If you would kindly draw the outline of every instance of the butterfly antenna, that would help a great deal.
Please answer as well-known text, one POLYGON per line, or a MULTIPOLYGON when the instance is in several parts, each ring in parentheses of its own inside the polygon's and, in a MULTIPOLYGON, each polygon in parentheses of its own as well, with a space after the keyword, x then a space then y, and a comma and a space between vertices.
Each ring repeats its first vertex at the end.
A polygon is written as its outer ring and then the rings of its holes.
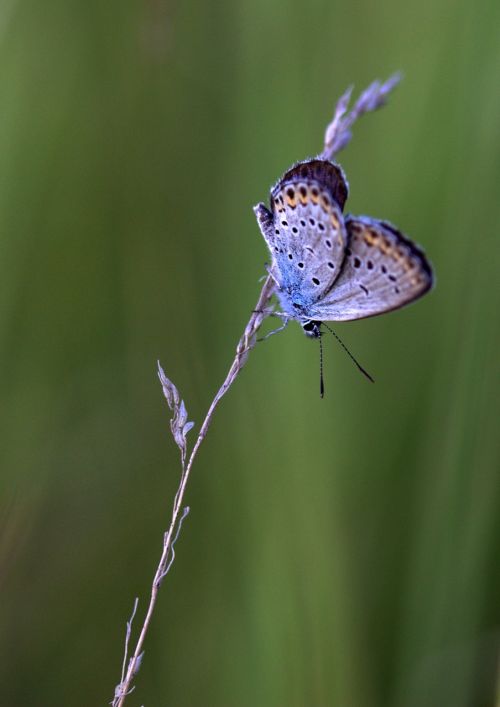
MULTIPOLYGON (((322 321, 322 325, 325 326, 336 339, 357 367, 365 376, 369 380, 373 383, 376 382, 369 373, 362 367, 343 342, 337 334, 328 326, 322 321)), ((321 338, 320 341, 321 344, 321 338)))
POLYGON ((319 338, 320 354, 320 397, 323 398, 325 390, 324 389, 323 365, 323 347, 321 333, 320 334, 319 338))

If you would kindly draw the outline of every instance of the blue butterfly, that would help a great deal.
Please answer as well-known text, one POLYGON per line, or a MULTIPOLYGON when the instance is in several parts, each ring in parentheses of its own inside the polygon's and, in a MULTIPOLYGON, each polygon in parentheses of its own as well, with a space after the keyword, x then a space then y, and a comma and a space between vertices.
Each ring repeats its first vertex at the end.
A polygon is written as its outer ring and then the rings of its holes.
POLYGON ((269 209, 261 202, 254 208, 261 231, 272 257, 272 262, 268 270, 275 283, 275 290, 283 311, 284 326, 292 319, 298 321, 307 335, 319 338, 321 322, 355 320, 380 314, 403 306, 419 298, 431 288, 433 281, 432 269, 423 252, 390 223, 363 216, 357 217, 342 214, 349 187, 341 168, 333 162, 317 158, 296 164, 284 174, 271 191, 269 209))

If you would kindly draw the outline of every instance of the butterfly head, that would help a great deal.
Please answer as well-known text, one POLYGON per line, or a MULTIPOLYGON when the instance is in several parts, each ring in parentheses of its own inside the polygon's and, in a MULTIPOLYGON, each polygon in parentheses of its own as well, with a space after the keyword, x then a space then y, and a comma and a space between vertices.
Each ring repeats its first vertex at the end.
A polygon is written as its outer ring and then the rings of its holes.
POLYGON ((320 338, 322 334, 321 329, 321 322, 319 321, 309 320, 302 324, 304 333, 309 337, 314 338, 320 338))

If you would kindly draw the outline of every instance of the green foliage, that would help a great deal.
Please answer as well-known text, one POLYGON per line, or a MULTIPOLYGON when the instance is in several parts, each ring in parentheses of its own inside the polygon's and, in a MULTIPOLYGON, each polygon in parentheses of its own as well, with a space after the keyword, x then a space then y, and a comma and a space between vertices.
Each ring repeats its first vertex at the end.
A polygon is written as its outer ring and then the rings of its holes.
POLYGON ((179 475, 178 450, 170 437, 168 412, 155 371, 159 357, 198 425, 223 379, 259 291, 267 252, 251 210, 290 163, 319 152, 335 101, 351 82, 358 90, 400 68, 406 77, 385 108, 356 126, 352 145, 339 156, 352 188, 347 210, 390 220, 424 247, 435 267, 438 287, 418 304, 387 316, 338 326, 337 331, 377 380, 375 387, 366 382, 332 339, 325 338, 326 398, 318 396, 318 350, 295 325, 254 349, 244 370, 219 409, 194 469, 187 498, 191 511, 177 545, 177 560, 162 590, 136 689, 127 704, 238 707, 490 707, 494 704, 498 537, 498 352, 500 348, 497 219, 500 170, 500 5, 492 0, 370 3, 273 1, 201 3, 7 2, 0 16, 0 301, 2 601, 0 620, 2 703, 10 707, 106 704, 119 678, 125 627, 136 594, 141 597, 136 624, 142 619, 179 475))

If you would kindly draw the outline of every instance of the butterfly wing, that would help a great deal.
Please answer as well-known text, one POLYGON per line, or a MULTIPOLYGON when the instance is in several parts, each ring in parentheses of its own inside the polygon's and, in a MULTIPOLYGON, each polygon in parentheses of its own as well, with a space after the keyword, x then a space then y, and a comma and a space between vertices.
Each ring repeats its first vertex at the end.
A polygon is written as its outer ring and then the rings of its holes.
POLYGON ((348 242, 345 258, 339 275, 322 301, 315 306, 313 314, 316 319, 330 321, 347 321, 373 316, 401 307, 419 298, 431 288, 433 280, 432 270, 423 252, 411 241, 404 236, 391 224, 366 217, 355 217, 348 216, 345 220, 348 242))
POLYGON ((347 194, 347 186, 340 169, 331 163, 319 160, 311 161, 297 165, 286 173, 271 191, 271 212, 261 203, 255 209, 260 227, 272 256, 272 265, 270 271, 276 283, 278 296, 285 312, 296 318, 309 317, 311 309, 331 288, 340 271, 347 243, 347 236, 341 206, 347 194), (336 200, 336 196, 341 200, 341 204, 336 200))
POLYGON ((340 166, 332 162, 319 159, 313 159, 297 163, 288 170, 279 180, 271 192, 271 196, 285 184, 291 184, 315 182, 320 184, 330 195, 339 206, 343 210, 348 194, 348 184, 345 176, 340 166))

